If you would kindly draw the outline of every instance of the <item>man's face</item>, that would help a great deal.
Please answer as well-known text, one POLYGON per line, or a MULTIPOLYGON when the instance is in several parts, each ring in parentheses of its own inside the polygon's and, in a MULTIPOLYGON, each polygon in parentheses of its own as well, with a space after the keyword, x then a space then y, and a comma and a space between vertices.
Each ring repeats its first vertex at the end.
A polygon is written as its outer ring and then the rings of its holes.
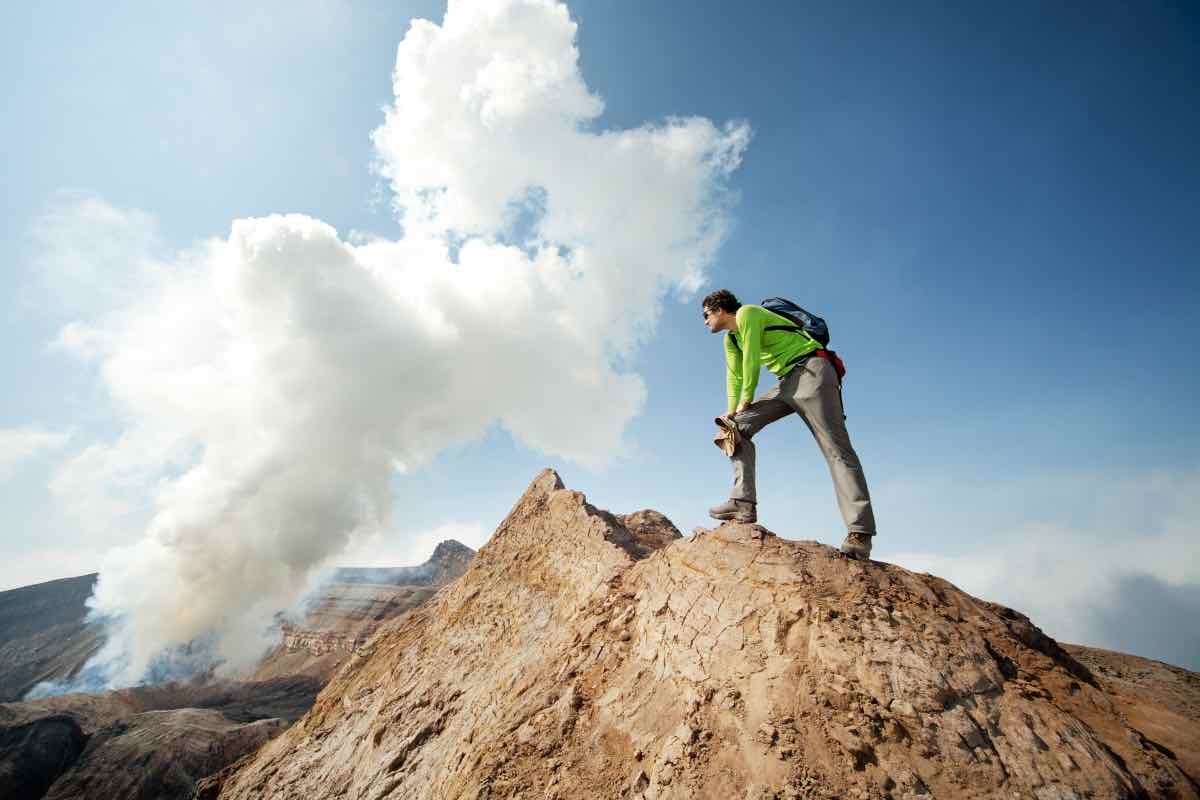
POLYGON ((706 307, 703 309, 704 321, 706 326, 710 332, 715 333, 721 329, 727 312, 721 309, 706 307))

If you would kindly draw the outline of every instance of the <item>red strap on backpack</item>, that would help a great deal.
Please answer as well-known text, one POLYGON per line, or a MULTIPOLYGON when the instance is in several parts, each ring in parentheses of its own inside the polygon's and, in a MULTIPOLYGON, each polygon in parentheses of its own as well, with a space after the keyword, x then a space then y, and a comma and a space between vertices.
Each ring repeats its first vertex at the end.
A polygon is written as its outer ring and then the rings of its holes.
POLYGON ((839 385, 847 372, 844 363, 834 350, 819 349, 814 351, 813 355, 829 362, 834 368, 838 377, 839 385))

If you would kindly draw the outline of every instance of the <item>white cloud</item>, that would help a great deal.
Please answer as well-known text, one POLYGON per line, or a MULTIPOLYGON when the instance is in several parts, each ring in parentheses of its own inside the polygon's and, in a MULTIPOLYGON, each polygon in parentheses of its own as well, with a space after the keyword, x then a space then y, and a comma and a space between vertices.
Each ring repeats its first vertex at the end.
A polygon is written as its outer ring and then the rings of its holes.
POLYGON ((0 429, 0 481, 4 481, 13 474, 18 464, 45 452, 56 450, 64 446, 73 434, 68 431, 58 432, 46 430, 38 426, 28 426, 19 428, 0 429))
MULTIPOLYGON (((886 557, 905 567, 942 576, 975 596, 1018 608, 1053 637, 1066 641, 1121 650, 1131 648, 1140 655, 1174 661, 1195 670, 1200 664, 1200 472, 1160 473, 1116 479, 1092 475, 1091 485, 1102 490, 1087 494, 1061 493, 1058 502, 1075 506, 1073 515, 1085 524, 1029 523, 1013 529, 989 532, 986 519, 971 529, 973 548, 968 552, 954 556, 929 552, 900 552, 886 557), (1171 625, 1160 625, 1157 618, 1167 609, 1191 608, 1194 614, 1171 613, 1171 625)), ((1064 479, 1058 486, 1079 486, 1079 476, 1064 479)))
POLYGON ((156 223, 150 215, 142 211, 116 209, 89 191, 66 190, 56 193, 49 206, 34 222, 30 234, 34 249, 31 280, 25 285, 22 300, 46 314, 69 316, 94 313, 98 309, 112 308, 131 301, 157 271, 156 257, 162 249, 156 223))
POLYGON ((46 242, 45 264, 67 253, 67 271, 89 277, 107 275, 111 264, 137 264, 138 291, 101 295, 110 304, 62 329, 56 346, 100 364, 103 381, 126 428, 117 441, 93 444, 66 463, 52 484, 57 497, 102 527, 138 511, 138 497, 153 498, 153 516, 140 543, 110 552, 102 567, 94 606, 119 621, 107 659, 128 665, 124 680, 136 679, 164 647, 192 640, 211 641, 232 670, 255 658, 272 614, 300 597, 313 573, 354 542, 376 541, 389 526, 393 467, 418 468, 446 448, 472 440, 497 422, 527 447, 599 468, 622 452, 625 425, 642 407, 646 390, 640 377, 617 366, 653 328, 665 292, 695 287, 729 226, 724 181, 737 165, 749 131, 693 118, 630 130, 589 131, 601 104, 584 85, 566 7, 541 0, 490 3, 452 2, 443 26, 418 21, 398 48, 395 103, 375 135, 381 170, 391 182, 406 226, 403 239, 349 243, 319 220, 297 215, 236 220, 228 237, 162 258, 145 214, 100 209, 90 196, 79 202, 79 231, 67 213, 44 225, 71 246, 46 242), (126 251, 87 263, 87 239, 110 228, 126 251))

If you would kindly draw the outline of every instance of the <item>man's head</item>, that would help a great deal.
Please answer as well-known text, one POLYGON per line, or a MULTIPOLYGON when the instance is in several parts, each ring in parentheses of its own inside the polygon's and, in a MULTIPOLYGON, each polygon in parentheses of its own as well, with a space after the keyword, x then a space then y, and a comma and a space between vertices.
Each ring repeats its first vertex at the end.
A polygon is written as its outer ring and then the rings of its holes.
POLYGON ((726 289, 721 289, 707 295, 702 302, 702 310, 706 327, 713 333, 736 329, 735 315, 741 304, 732 292, 726 289))

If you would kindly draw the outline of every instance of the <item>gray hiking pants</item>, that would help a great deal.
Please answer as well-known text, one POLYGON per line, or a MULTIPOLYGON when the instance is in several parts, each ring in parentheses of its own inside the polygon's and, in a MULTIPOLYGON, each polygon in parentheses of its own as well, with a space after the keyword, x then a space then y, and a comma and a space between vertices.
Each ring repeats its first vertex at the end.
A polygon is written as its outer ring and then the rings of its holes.
POLYGON ((730 498, 756 502, 755 446, 751 439, 763 427, 795 412, 805 421, 827 461, 834 485, 840 510, 848 532, 875 534, 875 521, 864 473, 845 427, 841 394, 835 369, 827 360, 811 356, 786 374, 774 388, 750 404, 746 410, 735 415, 734 421, 742 437, 731 458, 733 466, 733 487, 730 498))

